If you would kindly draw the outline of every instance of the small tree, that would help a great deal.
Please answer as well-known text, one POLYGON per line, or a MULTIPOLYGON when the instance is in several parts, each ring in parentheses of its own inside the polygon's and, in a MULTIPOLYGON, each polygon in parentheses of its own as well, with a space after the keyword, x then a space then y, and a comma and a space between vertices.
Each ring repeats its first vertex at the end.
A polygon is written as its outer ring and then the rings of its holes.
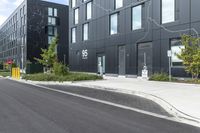
POLYGON ((41 49, 42 51, 41 57, 42 57, 41 59, 37 58, 34 59, 39 62, 39 63, 43 65, 52 72, 54 62, 58 61, 57 60, 57 55, 55 49, 56 51, 56 47, 58 44, 58 37, 57 37, 53 38, 53 39, 49 47, 47 48, 49 49, 41 49))
POLYGON ((200 38, 196 38, 188 35, 183 35, 181 41, 185 48, 181 50, 181 53, 177 55, 179 59, 183 60, 183 64, 185 67, 186 72, 192 74, 192 78, 196 78, 197 79, 200 73, 200 48, 199 44, 200 42, 200 38))

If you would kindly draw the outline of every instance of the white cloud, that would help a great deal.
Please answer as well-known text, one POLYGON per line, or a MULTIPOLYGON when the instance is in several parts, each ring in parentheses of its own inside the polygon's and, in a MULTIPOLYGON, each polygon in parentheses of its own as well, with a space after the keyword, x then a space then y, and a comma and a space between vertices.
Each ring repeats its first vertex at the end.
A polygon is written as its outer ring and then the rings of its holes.
POLYGON ((16 0, 14 3, 14 5, 18 6, 25 0, 16 0))
POLYGON ((8 18, 6 17, 10 17, 9 16, 17 7, 18 6, 24 1, 22 0, 0 0, 1 4, 0 2, 0 25, 4 23, 3 22, 8 18))
POLYGON ((8 18, 5 16, 4 16, 0 15, 0 25, 4 23, 3 22, 8 18))

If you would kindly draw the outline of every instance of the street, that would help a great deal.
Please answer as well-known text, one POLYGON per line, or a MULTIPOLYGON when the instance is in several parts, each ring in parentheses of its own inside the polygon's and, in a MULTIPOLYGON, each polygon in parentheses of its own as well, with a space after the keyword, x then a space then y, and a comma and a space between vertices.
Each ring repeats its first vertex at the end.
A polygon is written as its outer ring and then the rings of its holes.
POLYGON ((200 128, 195 127, 188 125, 171 121, 164 119, 158 118, 140 113, 115 107, 81 98, 48 90, 30 85, 20 83, 6 79, 0 78, 0 133, 200 133, 200 128))

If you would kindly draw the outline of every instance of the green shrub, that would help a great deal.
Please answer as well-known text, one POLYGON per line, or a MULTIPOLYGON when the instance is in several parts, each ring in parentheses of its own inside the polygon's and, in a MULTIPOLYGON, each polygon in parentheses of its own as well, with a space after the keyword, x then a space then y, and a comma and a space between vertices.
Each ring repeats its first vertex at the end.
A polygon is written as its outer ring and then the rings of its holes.
POLYGON ((54 74, 58 76, 64 76, 68 74, 69 72, 68 66, 67 68, 64 64, 56 62, 53 64, 53 66, 54 74))
POLYGON ((11 67, 14 68, 18 67, 17 66, 17 64, 16 63, 12 63, 11 67))
POLYGON ((2 71, 4 70, 0 71, 0 76, 7 77, 7 76, 11 76, 11 72, 6 70, 7 71, 2 71))
POLYGON ((200 84, 200 79, 192 79, 190 80, 186 80, 186 83, 199 84, 200 84))
POLYGON ((149 80, 154 81, 169 81, 169 75, 165 73, 156 73, 152 75, 149 79, 149 80))
POLYGON ((68 74, 63 76, 52 74, 46 74, 41 73, 37 74, 31 74, 23 75, 23 77, 22 78, 26 80, 39 81, 57 81, 61 82, 66 81, 75 81, 90 80, 97 80, 102 79, 102 77, 95 75, 83 73, 68 73, 68 74))
POLYGON ((3 68, 3 62, 0 61, 0 70, 4 69, 3 68))

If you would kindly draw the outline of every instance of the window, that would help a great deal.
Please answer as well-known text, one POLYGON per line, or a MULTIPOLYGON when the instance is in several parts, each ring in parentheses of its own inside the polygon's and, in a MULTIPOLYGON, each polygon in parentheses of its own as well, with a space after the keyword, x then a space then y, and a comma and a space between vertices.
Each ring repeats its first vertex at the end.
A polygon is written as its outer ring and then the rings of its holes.
POLYGON ((89 24, 87 23, 83 25, 83 39, 84 41, 88 40, 88 36, 89 28, 89 24))
POLYGON ((123 7, 123 0, 115 0, 115 9, 117 9, 123 7))
POLYGON ((51 26, 49 26, 48 29, 48 35, 54 35, 53 27, 51 26))
POLYGON ((22 7, 20 10, 20 17, 22 17, 22 7))
POLYGON ((171 45, 172 59, 171 57, 172 61, 171 59, 172 63, 173 68, 174 67, 178 66, 182 66, 182 60, 177 57, 177 54, 180 54, 182 49, 184 49, 184 45, 181 44, 181 40, 179 39, 175 39, 171 40, 171 45))
POLYGON ((52 40, 53 40, 54 36, 48 36, 48 44, 51 44, 52 40))
POLYGON ((57 27, 54 27, 54 34, 55 36, 58 35, 57 27))
POLYGON ((48 16, 53 16, 53 8, 48 8, 48 16))
POLYGON ((48 25, 56 25, 56 18, 50 17, 48 17, 48 25))
POLYGON ((78 8, 74 10, 74 24, 78 24, 79 20, 79 8, 78 8))
POLYGON ((57 10, 58 9, 54 8, 54 16, 57 17, 57 10))
POLYGON ((86 8, 86 18, 87 20, 92 18, 92 2, 88 2, 90 3, 87 3, 86 8))
POLYGON ((143 28, 142 27, 142 5, 138 5, 140 6, 133 7, 132 10, 132 30, 135 30, 143 28))
POLYGON ((71 35, 72 43, 76 43, 76 28, 72 28, 71 35))
POLYGON ((71 0, 71 5, 73 9, 76 5, 76 0, 71 0))
POLYGON ((111 35, 119 33, 118 32, 118 13, 111 15, 110 18, 110 33, 111 35))
POLYGON ((162 23, 164 24, 165 23, 174 22, 175 20, 175 0, 162 0, 162 23))

